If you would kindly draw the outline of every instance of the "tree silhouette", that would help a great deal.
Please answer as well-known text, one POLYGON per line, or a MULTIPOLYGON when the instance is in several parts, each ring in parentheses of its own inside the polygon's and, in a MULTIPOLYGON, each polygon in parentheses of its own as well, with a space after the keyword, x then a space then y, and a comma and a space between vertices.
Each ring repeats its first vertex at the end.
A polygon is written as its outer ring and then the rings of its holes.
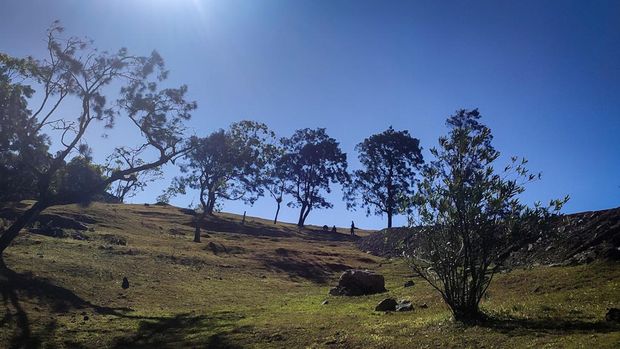
MULTIPOLYGON (((163 172, 159 166, 154 168, 145 170, 134 174, 128 175, 114 183, 108 188, 108 192, 121 203, 125 202, 127 198, 133 197, 139 192, 144 190, 148 184, 163 178, 163 172)), ((115 148, 115 152, 107 158, 107 162, 105 169, 108 175, 125 167, 135 167, 143 165, 144 161, 134 149, 129 149, 126 147, 115 148)))
POLYGON ((113 183, 140 172, 158 167, 185 153, 188 149, 182 145, 183 121, 190 118, 190 112, 196 108, 196 104, 185 100, 186 87, 160 89, 157 84, 166 79, 167 75, 162 58, 155 51, 149 56, 131 56, 124 47, 115 53, 102 52, 92 47, 90 42, 73 37, 65 38, 61 37, 63 29, 56 21, 47 32, 47 58, 42 60, 12 58, 5 55, 0 56, 0 71, 17 71, 16 80, 26 81, 39 87, 41 103, 35 109, 29 120, 32 125, 29 133, 40 134, 45 129, 58 134, 58 150, 42 168, 36 170, 36 202, 12 223, 0 238, 0 256, 24 226, 31 222, 40 212, 51 206, 68 202, 67 196, 55 190, 54 181, 68 159, 80 149, 85 149, 84 136, 95 122, 103 122, 106 128, 113 128, 116 118, 125 117, 144 139, 143 145, 130 151, 145 159, 141 165, 123 167, 111 173, 104 180, 85 188, 81 191, 80 200, 102 193, 113 183), (60 109, 63 103, 76 103, 80 106, 79 113, 72 117, 60 109), (111 86, 121 86, 118 100, 112 106, 107 102, 110 96, 108 92, 111 86))
POLYGON ((361 196, 361 207, 366 208, 366 214, 387 215, 388 223, 388 229, 392 227, 393 215, 398 214, 404 203, 413 193, 416 173, 423 161, 418 139, 412 137, 408 131, 396 131, 390 126, 386 131, 370 136, 356 146, 359 160, 363 168, 354 172, 352 183, 348 187, 345 193, 349 208, 356 207, 358 196, 361 196))
MULTIPOLYGON (((186 187, 198 190, 202 209, 202 215, 199 220, 203 220, 205 216, 213 213, 217 203, 221 200, 241 200, 252 205, 263 194, 264 186, 264 170, 267 159, 265 150, 275 137, 274 133, 264 124, 252 121, 242 121, 232 124, 229 130, 219 130, 204 138, 193 137, 190 141, 192 150, 185 155, 185 161, 180 167, 183 175, 175 178, 171 187, 177 189, 171 190, 181 193, 186 193, 186 187)), ((197 227, 195 241, 199 242, 199 229, 197 227)))
POLYGON ((330 184, 340 183, 344 185, 350 179, 347 170, 347 163, 346 154, 342 152, 337 141, 328 136, 324 128, 310 129, 306 128, 297 131, 289 138, 283 139, 285 153, 282 158, 282 165, 286 180, 286 192, 295 199, 288 206, 300 208, 298 224, 301 228, 312 209, 330 208, 334 206, 322 195, 321 191, 331 192, 330 184))
POLYGON ((276 224, 278 220, 278 216, 280 211, 284 196, 286 187, 286 172, 284 167, 283 156, 285 151, 281 141, 268 145, 265 149, 265 155, 266 159, 264 171, 264 177, 263 181, 265 189, 275 201, 277 205, 273 224, 276 224))

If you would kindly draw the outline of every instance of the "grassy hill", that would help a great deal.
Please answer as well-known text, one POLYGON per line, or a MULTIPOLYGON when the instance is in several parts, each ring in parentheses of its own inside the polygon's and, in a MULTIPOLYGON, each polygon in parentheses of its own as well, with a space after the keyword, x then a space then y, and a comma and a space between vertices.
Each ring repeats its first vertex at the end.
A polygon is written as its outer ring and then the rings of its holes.
POLYGON ((313 227, 301 230, 291 224, 273 224, 268 220, 248 217, 242 226, 240 216, 220 214, 206 222, 202 243, 193 243, 192 215, 173 206, 102 204, 97 203, 88 207, 64 206, 46 211, 86 222, 89 229, 60 238, 23 232, 6 254, 7 269, 0 276, 3 305, 0 309, 0 347, 93 348, 164 348, 199 347, 222 348, 361 348, 435 348, 591 347, 612 348, 620 347, 620 327, 603 321, 606 308, 620 306, 620 265, 616 262, 597 262, 576 266, 522 268, 498 275, 482 307, 494 318, 485 325, 467 327, 451 322, 448 310, 430 287, 413 275, 402 260, 376 257, 359 250, 346 228, 335 234, 313 227), (384 294, 358 297, 331 297, 326 294, 341 272, 350 268, 368 268, 384 274, 389 292, 384 294), (373 310, 377 303, 388 296, 411 300, 415 306, 414 312, 382 313, 373 310), (123 277, 128 277, 130 287, 125 290, 120 287, 123 277), (415 287, 402 287, 406 280, 415 280, 415 287))

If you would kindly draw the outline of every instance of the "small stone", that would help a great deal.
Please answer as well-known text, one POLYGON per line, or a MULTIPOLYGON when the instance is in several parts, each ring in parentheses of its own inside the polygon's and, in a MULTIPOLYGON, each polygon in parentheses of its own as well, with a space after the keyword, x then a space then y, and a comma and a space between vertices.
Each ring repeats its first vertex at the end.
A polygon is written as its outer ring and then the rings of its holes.
POLYGON ((419 308, 425 309, 429 307, 428 306, 426 303, 423 303, 419 305, 419 308))
POLYGON ((411 287, 415 285, 414 281, 410 280, 408 280, 408 281, 404 283, 404 287, 406 288, 407 287, 411 287))
POLYGON ((89 319, 89 317, 85 315, 84 318, 83 316, 84 321, 88 321, 89 319))
POLYGON ((125 288, 125 290, 129 288, 129 282, 127 278, 128 277, 124 277, 122 283, 122 285, 121 285, 124 290, 125 288))
POLYGON ((325 305, 329 304, 329 301, 328 300, 324 300, 321 304, 321 305, 325 305))
POLYGON ((620 309, 618 308, 609 308, 607 313, 605 317, 606 321, 620 323, 620 309))
POLYGON ((394 299, 390 298, 387 298, 383 300, 375 307, 375 311, 392 311, 396 310, 396 307, 398 303, 394 299))
POLYGON ((400 301, 396 306, 395 310, 398 312, 411 311, 414 309, 412 304, 408 301, 400 301))

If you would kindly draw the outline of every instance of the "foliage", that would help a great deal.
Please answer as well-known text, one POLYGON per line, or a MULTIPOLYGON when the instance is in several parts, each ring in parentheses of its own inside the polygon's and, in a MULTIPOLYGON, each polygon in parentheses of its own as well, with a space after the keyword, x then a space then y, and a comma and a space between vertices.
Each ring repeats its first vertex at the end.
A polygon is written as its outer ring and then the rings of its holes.
POLYGON ((355 171, 352 182, 345 193, 349 208, 356 207, 358 196, 361 196, 361 207, 366 208, 366 214, 387 215, 388 221, 388 228, 392 228, 392 218, 394 214, 398 214, 400 208, 404 207, 403 203, 414 193, 415 175, 423 161, 419 140, 411 136, 407 130, 397 132, 390 126, 386 131, 370 136, 356 146, 359 160, 363 168, 355 171))
POLYGON ((285 151, 280 139, 279 141, 267 144, 264 150, 264 155, 266 160, 264 164, 263 181, 264 190, 276 201, 277 207, 273 223, 276 224, 285 193, 286 185, 286 172, 284 167, 283 158, 285 151))
MULTIPOLYGON (((13 87, 23 82, 38 86, 38 101, 31 115, 24 111, 24 100, 16 104, 22 112, 18 118, 27 118, 27 134, 31 137, 42 137, 43 129, 54 135, 56 152, 41 167, 36 169, 36 203, 13 223, 0 238, 0 255, 23 228, 47 207, 67 202, 68 198, 82 201, 86 198, 101 194, 113 183, 140 172, 158 167, 184 154, 188 149, 183 146, 183 121, 190 119, 190 112, 196 108, 196 103, 185 101, 186 87, 160 89, 157 85, 168 77, 163 60, 156 51, 148 56, 131 56, 124 47, 113 54, 92 47, 92 42, 73 37, 66 38, 62 36, 63 28, 55 21, 47 32, 47 58, 39 60, 33 58, 19 59, 0 55, 1 72, 11 72, 9 80, 13 87), (144 156, 142 164, 128 165, 109 173, 103 181, 86 181, 87 186, 82 188, 79 196, 65 194, 72 191, 57 190, 56 183, 67 161, 87 148, 83 137, 95 122, 103 122, 106 128, 112 128, 119 117, 125 117, 143 137, 145 143, 134 149, 128 150, 136 156, 144 156), (109 104, 111 86, 121 86, 116 103, 109 104), (79 105, 79 112, 72 117, 75 112, 61 109, 64 104, 79 105), (153 158, 147 160, 147 154, 156 154, 153 158)), ((28 97, 35 91, 29 87, 20 95, 28 97)), ((78 168, 67 168, 72 172, 78 168)), ((0 114, 7 113, 3 109, 0 114)), ((23 158, 27 153, 20 154, 23 158)))
POLYGON ((299 129, 289 138, 282 139, 285 151, 282 160, 282 166, 286 180, 286 193, 290 194, 294 200, 288 204, 292 207, 300 207, 298 226, 303 226, 306 219, 311 210, 316 209, 334 207, 322 194, 322 190, 331 193, 330 183, 346 184, 350 180, 347 170, 347 163, 346 154, 342 152, 337 141, 328 136, 324 128, 312 129, 299 129))
POLYGON ((46 136, 36 132, 36 121, 32 117, 32 112, 28 109, 27 100, 34 92, 31 87, 12 81, 11 77, 15 72, 11 70, 22 68, 22 63, 0 53, 0 201, 17 201, 25 199, 32 199, 37 196, 36 187, 37 176, 41 168, 47 165, 50 159, 48 152, 48 140, 46 136))
POLYGON ((493 166, 500 154, 491 144, 492 139, 491 130, 480 122, 480 113, 476 110, 460 110, 448 119, 449 136, 439 138, 439 148, 430 149, 434 160, 424 168, 415 203, 419 205, 419 216, 423 235, 420 245, 410 247, 411 264, 414 270, 437 290, 453 312, 455 319, 466 321, 480 318, 479 304, 491 282, 494 273, 511 250, 528 239, 528 234, 537 234, 544 228, 544 224, 553 213, 557 213, 568 198, 551 202, 550 207, 544 207, 537 203, 533 209, 520 202, 519 195, 525 191, 524 184, 541 177, 529 172, 525 167, 527 161, 514 158, 502 173, 496 173, 493 166))
POLYGON ((177 188, 171 191, 185 193, 185 186, 199 191, 199 197, 205 214, 211 214, 218 203, 221 199, 232 200, 242 200, 247 203, 253 204, 263 193, 263 170, 267 161, 265 148, 275 136, 264 124, 252 121, 241 121, 231 125, 229 130, 219 130, 204 138, 193 137, 190 141, 192 150, 185 157, 185 163, 181 164, 181 171, 185 174, 176 178, 171 188, 177 188))
MULTIPOLYGON (((108 192, 122 203, 128 198, 134 197, 137 193, 144 190, 148 184, 163 178, 163 173, 160 167, 155 167, 133 174, 124 176, 123 178, 114 183, 108 188, 108 192)), ((140 153, 130 150, 125 147, 115 148, 114 153, 108 157, 105 170, 108 175, 120 170, 125 166, 132 167, 136 167, 144 165, 145 161, 140 157, 140 153)))

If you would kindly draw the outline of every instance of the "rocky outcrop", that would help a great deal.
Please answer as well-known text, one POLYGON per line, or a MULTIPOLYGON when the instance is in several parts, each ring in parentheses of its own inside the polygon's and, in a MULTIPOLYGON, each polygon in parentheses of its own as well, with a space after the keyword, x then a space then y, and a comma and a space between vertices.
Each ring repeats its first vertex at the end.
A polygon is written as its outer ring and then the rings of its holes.
MULTIPOLYGON (((596 260, 620 260, 620 208, 578 213, 559 217, 551 222, 551 229, 535 236, 510 254, 505 264, 506 266, 559 265, 572 265, 589 263, 596 260)), ((374 255, 386 257, 402 257, 404 247, 419 245, 421 236, 417 233, 421 228, 415 228, 397 228, 385 229, 361 238, 357 243, 359 248, 374 255)))

